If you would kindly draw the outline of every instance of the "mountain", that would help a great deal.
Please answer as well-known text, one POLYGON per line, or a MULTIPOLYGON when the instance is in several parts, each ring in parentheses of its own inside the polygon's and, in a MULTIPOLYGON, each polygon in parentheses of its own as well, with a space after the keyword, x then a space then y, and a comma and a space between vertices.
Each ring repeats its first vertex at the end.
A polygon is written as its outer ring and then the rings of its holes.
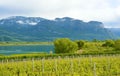
POLYGON ((117 38, 120 38, 120 28, 107 28, 112 31, 111 32, 115 35, 116 35, 117 38))
POLYGON ((51 41, 57 38, 63 38, 67 37, 73 40, 80 39, 89 40, 98 39, 102 40, 107 39, 113 39, 114 37, 112 32, 105 28, 104 29, 104 24, 102 22, 94 21, 85 22, 81 20, 75 19, 69 17, 57 18, 53 20, 46 19, 38 17, 30 17, 16 16, 12 16, 14 17, 10 17, 3 19, 0 20, 0 31, 1 31, 0 35, 1 41, 5 39, 3 38, 6 37, 11 41, 17 40, 18 41, 51 41))

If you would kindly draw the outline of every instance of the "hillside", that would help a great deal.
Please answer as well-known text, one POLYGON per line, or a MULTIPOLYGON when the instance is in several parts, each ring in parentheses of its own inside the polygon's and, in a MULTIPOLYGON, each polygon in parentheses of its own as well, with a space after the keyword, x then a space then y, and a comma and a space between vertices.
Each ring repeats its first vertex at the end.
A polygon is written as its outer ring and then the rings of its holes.
POLYGON ((3 19, 0 20, 0 31, 1 31, 4 33, 0 33, 0 38, 1 42, 2 40, 6 41, 4 38, 4 37, 9 37, 10 39, 8 41, 12 41, 16 40, 21 41, 51 41, 57 38, 62 38, 66 37, 74 40, 77 39, 91 40, 96 39, 104 40, 105 39, 113 39, 114 37, 113 33, 110 33, 112 32, 105 28, 104 29, 104 24, 102 22, 94 21, 85 22, 81 20, 71 18, 67 17, 61 18, 57 18, 53 20, 46 19, 38 17, 28 17, 18 16, 15 16, 11 17, 3 19), (1 36, 5 36, 3 37, 1 36))
POLYGON ((109 28, 109 31, 110 29, 112 33, 118 37, 116 38, 120 38, 120 28, 109 28))

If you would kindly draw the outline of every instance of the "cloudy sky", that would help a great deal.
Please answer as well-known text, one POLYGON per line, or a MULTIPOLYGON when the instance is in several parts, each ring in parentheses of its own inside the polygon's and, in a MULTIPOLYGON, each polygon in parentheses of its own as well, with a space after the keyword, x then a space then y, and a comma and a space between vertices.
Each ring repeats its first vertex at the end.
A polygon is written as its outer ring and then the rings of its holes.
POLYGON ((120 17, 120 0, 0 0, 0 18, 3 18, 11 16, 28 16, 41 17, 49 19, 53 19, 57 17, 64 17, 66 16, 82 20, 87 21, 93 20, 98 21, 102 21, 105 25, 107 27, 120 27, 120 21, 119 23, 120 17))

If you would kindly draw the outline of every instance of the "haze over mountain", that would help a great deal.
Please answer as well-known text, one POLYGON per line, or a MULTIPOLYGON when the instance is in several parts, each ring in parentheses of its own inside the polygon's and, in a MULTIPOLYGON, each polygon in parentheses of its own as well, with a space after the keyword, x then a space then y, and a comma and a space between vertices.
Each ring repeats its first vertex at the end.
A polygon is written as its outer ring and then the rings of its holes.
POLYGON ((67 37, 73 40, 80 39, 89 40, 98 39, 102 40, 107 39, 111 39, 115 38, 113 33, 109 30, 105 28, 104 29, 104 24, 102 22, 94 21, 85 22, 81 20, 75 19, 69 17, 57 18, 53 20, 45 19, 46 18, 34 17, 29 17, 17 16, 14 16, 10 17, 3 19, 0 20, 0 40, 3 41, 51 41, 57 38, 65 38, 67 37))
POLYGON ((118 38, 120 38, 120 28, 107 28, 118 38))

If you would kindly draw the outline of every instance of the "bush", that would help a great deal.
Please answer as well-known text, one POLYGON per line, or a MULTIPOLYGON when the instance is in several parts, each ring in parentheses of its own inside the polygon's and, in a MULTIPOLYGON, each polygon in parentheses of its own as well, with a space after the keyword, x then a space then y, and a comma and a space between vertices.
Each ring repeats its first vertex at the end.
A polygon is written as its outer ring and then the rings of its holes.
POLYGON ((101 46, 106 47, 113 47, 115 43, 113 40, 106 40, 104 44, 101 46))
POLYGON ((78 49, 78 47, 76 43, 67 38, 62 38, 60 39, 56 39, 54 42, 55 49, 55 53, 73 53, 77 51, 78 49))
POLYGON ((85 42, 86 41, 80 40, 78 41, 76 41, 76 42, 78 46, 78 50, 79 50, 84 46, 85 42))
POLYGON ((120 40, 116 40, 115 43, 115 45, 114 46, 116 50, 120 50, 120 40))

